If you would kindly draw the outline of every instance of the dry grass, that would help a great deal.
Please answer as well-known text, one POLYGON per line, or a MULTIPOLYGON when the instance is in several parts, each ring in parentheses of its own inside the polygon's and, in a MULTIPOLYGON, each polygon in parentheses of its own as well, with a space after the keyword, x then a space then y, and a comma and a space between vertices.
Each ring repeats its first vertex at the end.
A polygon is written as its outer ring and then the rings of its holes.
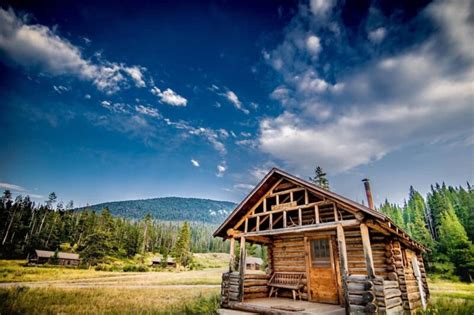
POLYGON ((114 276, 117 273, 109 272, 99 272, 92 269, 89 270, 69 268, 47 267, 35 267, 37 266, 25 267, 26 261, 20 260, 0 260, 0 282, 27 282, 34 281, 57 280, 64 280, 79 279, 114 276))
MULTIPOLYGON (((204 254, 195 254, 195 260, 206 270, 196 271, 183 271, 178 273, 173 270, 165 272, 152 272, 142 273, 130 272, 124 273, 120 271, 97 271, 93 269, 83 269, 48 266, 26 266, 26 260, 0 260, 0 283, 11 282, 29 282, 59 280, 69 280, 103 278, 116 278, 120 278, 125 276, 136 276, 136 282, 140 282, 140 278, 149 278, 153 280, 153 284, 220 284, 221 274, 223 269, 228 263, 228 254, 216 253, 206 253, 204 254), (182 273, 186 273, 186 277, 183 277, 182 273)), ((115 260, 113 263, 118 264, 130 263, 130 260, 122 261, 115 260)), ((101 281, 106 281, 106 279, 101 279, 101 281)))
POLYGON ((46 288, 34 288, 18 287, 20 288, 0 289, 0 314, 120 314, 135 314, 164 313, 168 314, 189 313, 185 310, 192 310, 194 301, 199 300, 199 309, 210 310, 202 313, 212 314, 216 307, 216 296, 219 290, 207 288, 181 289, 119 289, 108 288, 92 289, 68 289, 46 288))

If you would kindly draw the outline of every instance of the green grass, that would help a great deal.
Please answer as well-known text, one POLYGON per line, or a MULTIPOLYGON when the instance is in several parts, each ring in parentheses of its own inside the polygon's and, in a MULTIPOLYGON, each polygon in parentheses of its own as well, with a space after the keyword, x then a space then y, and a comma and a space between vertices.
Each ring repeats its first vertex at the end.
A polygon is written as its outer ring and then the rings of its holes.
POLYGON ((428 283, 430 289, 431 295, 434 299, 443 298, 448 298, 469 300, 474 302, 474 283, 453 282, 445 280, 433 280, 428 283))
POLYGON ((218 295, 219 289, 200 288, 188 289, 114 289, 110 288, 104 289, 70 289, 36 288, 19 287, 7 289, 0 289, 0 314, 215 314, 218 307, 218 295))
POLYGON ((418 311, 417 314, 432 315, 456 314, 463 315, 470 315, 474 314, 474 284, 471 284, 459 282, 453 282, 445 280, 437 280, 439 279, 429 281, 429 285, 431 296, 427 309, 424 311, 418 311))

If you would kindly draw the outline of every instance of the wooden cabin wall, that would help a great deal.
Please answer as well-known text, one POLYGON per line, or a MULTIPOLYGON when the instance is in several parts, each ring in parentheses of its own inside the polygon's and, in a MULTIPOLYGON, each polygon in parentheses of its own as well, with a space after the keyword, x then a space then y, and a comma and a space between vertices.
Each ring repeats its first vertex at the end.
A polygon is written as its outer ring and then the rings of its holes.
POLYGON ((262 274, 246 273, 244 277, 244 281, 243 285, 244 291, 243 297, 244 301, 247 299, 261 298, 268 297, 269 291, 268 283, 270 276, 269 274, 262 274))
MULTIPOLYGON (((304 237, 302 233, 301 235, 275 236, 272 248, 273 260, 273 272, 301 272, 305 274, 302 280, 304 287, 302 291, 302 298, 307 301, 308 295, 305 255, 304 237)), ((291 296, 291 292, 288 290, 281 290, 281 296, 291 296)))
POLYGON ((367 270, 363 250, 361 235, 359 226, 351 228, 344 228, 344 233, 346 242, 346 246, 348 265, 348 275, 367 275, 367 270))
POLYGON ((370 240, 372 249, 372 253, 375 271, 376 276, 381 276, 384 280, 388 280, 388 271, 387 269, 388 265, 386 259, 387 250, 386 249, 390 239, 389 237, 381 233, 374 230, 369 230, 370 236, 370 240))

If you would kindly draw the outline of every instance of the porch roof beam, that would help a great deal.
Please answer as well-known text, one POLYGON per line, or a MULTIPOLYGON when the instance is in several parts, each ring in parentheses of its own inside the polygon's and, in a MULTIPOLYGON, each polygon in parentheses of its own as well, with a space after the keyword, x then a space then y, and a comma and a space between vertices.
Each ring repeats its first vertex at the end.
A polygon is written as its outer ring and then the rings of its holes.
POLYGON ((324 223, 299 226, 284 228, 254 232, 243 233, 238 236, 241 237, 260 236, 273 235, 284 234, 302 232, 324 230, 331 229, 335 229, 339 223, 342 226, 355 226, 361 223, 354 219, 352 220, 343 220, 336 222, 330 222, 324 223))

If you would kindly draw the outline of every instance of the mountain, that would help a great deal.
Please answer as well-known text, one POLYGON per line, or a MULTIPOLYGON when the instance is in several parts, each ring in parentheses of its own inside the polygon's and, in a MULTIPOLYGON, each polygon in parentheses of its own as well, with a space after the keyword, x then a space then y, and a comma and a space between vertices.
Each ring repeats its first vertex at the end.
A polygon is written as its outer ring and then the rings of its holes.
POLYGON ((114 216, 118 216, 130 219, 142 219, 148 212, 156 219, 170 221, 191 221, 217 224, 221 223, 236 206, 233 202, 194 198, 168 197, 148 199, 107 202, 76 209, 78 211, 89 209, 98 212, 107 207, 114 216))

